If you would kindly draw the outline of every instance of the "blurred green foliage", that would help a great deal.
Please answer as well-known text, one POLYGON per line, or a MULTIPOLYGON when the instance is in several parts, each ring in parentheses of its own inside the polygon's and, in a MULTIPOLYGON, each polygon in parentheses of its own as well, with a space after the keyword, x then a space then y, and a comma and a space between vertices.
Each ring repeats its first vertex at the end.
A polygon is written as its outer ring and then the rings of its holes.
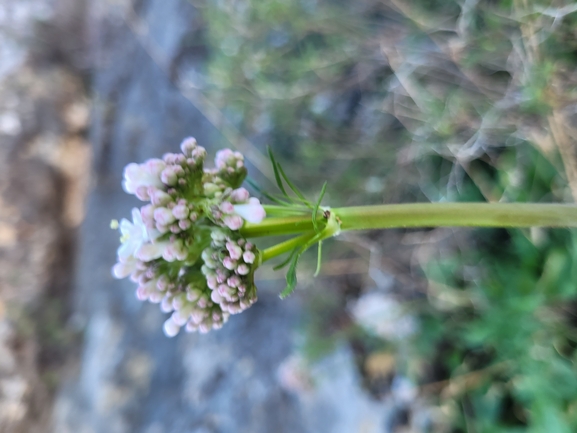
MULTIPOLYGON (((535 141, 535 137, 547 138, 553 110, 576 103, 577 12, 561 15, 572 2, 516 1, 378 1, 214 0, 199 3, 206 23, 206 37, 212 49, 204 91, 232 122, 259 147, 270 144, 300 188, 315 195, 325 179, 329 181, 328 197, 332 206, 389 202, 452 201, 564 202, 571 198, 560 153, 535 141)), ((464 244, 456 242, 443 249, 423 268, 434 301, 415 307, 422 329, 411 341, 406 371, 419 383, 446 381, 451 384, 432 396, 448 418, 448 423, 431 427, 435 431, 466 432, 577 432, 577 238, 573 231, 556 229, 509 230, 485 229, 471 232, 464 244)), ((341 294, 330 301, 311 301, 312 315, 307 329, 310 338, 320 344, 307 346, 312 358, 331 348, 338 339, 365 340, 367 350, 381 350, 383 346, 353 327, 343 332, 342 312, 347 300, 341 294)))

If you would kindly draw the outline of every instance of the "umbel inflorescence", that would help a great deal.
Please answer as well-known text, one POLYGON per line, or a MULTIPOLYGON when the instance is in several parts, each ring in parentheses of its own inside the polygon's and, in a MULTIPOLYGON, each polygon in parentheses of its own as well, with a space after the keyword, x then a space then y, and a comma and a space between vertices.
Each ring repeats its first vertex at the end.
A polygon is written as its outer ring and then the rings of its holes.
POLYGON ((216 153, 215 168, 205 168, 206 150, 198 145, 193 137, 182 141, 180 154, 165 154, 162 159, 151 159, 141 164, 132 163, 125 167, 123 189, 148 204, 132 210, 132 221, 113 222, 113 227, 119 227, 122 234, 117 263, 112 269, 116 278, 130 277, 138 285, 136 292, 138 299, 159 304, 163 312, 172 313, 163 326, 167 336, 175 336, 183 326, 188 331, 206 332, 222 327, 230 315, 242 312, 257 300, 257 292, 254 282, 255 269, 263 262, 286 253, 289 257, 274 269, 287 267, 286 286, 280 297, 289 296, 297 286, 296 271, 300 257, 312 246, 318 245, 317 274, 321 263, 321 248, 323 241, 344 231, 404 227, 466 226, 471 227, 527 227, 536 226, 559 227, 577 227, 577 206, 558 204, 504 203, 419 203, 348 207, 332 209, 321 205, 327 186, 325 181, 317 200, 310 202, 292 182, 270 152, 270 159, 280 195, 264 194, 275 204, 263 206, 241 186, 247 172, 242 155, 227 148, 216 153), (297 235, 285 241, 260 251, 246 237, 297 235))
POLYGON ((239 232, 245 221, 259 223, 265 216, 265 210, 257 198, 252 197, 241 185, 247 174, 243 156, 229 149, 218 151, 215 160, 215 168, 205 168, 206 150, 198 145, 194 138, 186 138, 181 145, 181 153, 168 153, 161 159, 150 159, 141 164, 131 163, 124 170, 123 189, 148 204, 132 210, 132 222, 125 219, 112 225, 120 228, 122 243, 118 250, 118 262, 113 268, 113 275, 117 278, 128 277, 137 284, 136 295, 139 300, 160 304, 161 311, 172 314, 164 324, 164 331, 167 336, 175 336, 183 326, 186 331, 206 332, 222 327, 231 314, 239 313, 251 306, 257 299, 257 291, 254 282, 254 273, 260 262, 260 254, 253 244, 243 238, 239 232))

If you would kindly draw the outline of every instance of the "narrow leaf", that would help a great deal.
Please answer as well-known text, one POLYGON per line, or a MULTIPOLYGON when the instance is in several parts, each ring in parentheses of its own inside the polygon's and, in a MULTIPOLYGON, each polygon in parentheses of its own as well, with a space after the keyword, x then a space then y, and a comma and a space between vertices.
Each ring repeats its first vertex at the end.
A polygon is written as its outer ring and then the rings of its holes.
POLYGON ((314 274, 314 277, 317 277, 319 274, 321 269, 322 259, 322 241, 320 241, 318 242, 317 261, 317 266, 316 270, 314 274))
POLYGON ((291 202, 286 201, 262 190, 255 182, 250 179, 246 179, 247 183, 254 189, 258 192, 257 193, 265 197, 271 201, 279 205, 284 206, 288 206, 286 207, 292 206, 292 199, 291 202))
POLYGON ((322 239, 323 234, 322 232, 317 234, 298 250, 291 259, 290 265, 286 276, 287 285, 283 291, 280 296, 283 300, 292 293, 296 287, 297 282, 296 273, 297 265, 301 255, 309 249, 313 245, 318 242, 322 239))
POLYGON ((271 149, 272 148, 268 147, 268 151, 269 157, 270 158, 274 173, 275 179, 279 188, 282 192, 284 195, 288 197, 288 195, 286 191, 282 182, 281 176, 279 172, 279 166, 275 159, 271 149))
POLYGON ((287 284, 285 288, 280 295, 280 299, 284 299, 290 295, 295 290, 297 282, 296 271, 299 259, 302 253, 299 251, 292 257, 289 268, 286 275, 286 280, 287 284))
POLYGON ((305 204, 307 207, 312 208, 312 206, 309 201, 307 201, 303 194, 300 191, 290 180, 284 171, 282 167, 277 162, 278 166, 278 170, 289 187, 297 196, 303 204, 305 204))

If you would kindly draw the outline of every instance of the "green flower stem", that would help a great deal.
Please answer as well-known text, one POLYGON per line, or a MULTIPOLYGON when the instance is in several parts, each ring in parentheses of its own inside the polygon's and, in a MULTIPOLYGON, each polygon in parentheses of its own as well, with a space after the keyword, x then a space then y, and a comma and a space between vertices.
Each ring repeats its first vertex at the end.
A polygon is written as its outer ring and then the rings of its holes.
POLYGON ((241 230, 242 236, 247 238, 254 237, 276 236, 307 232, 313 230, 313 226, 310 212, 308 215, 300 216, 265 218, 261 223, 245 223, 241 230))
MULTIPOLYGON (((342 230, 359 230, 414 227, 529 227, 535 226, 554 227, 577 227, 577 206, 562 204, 500 203, 416 203, 414 204, 398 204, 336 208, 330 210, 340 221, 342 230)), ((243 237, 256 237, 285 235, 308 232, 313 230, 312 217, 309 215, 268 218, 257 224, 246 223, 241 230, 243 237)), ((326 224, 326 221, 319 212, 317 219, 326 224)))
POLYGON ((358 230, 409 227, 446 227, 450 226, 473 227, 530 227, 534 226, 557 227, 577 227, 577 206, 561 204, 500 203, 417 203, 415 204, 402 204, 352 207, 331 209, 341 221, 341 230, 358 230))
POLYGON ((291 252, 297 247, 301 247, 306 244, 314 238, 317 234, 313 231, 314 232, 308 232, 300 236, 293 238, 269 248, 266 249, 261 252, 261 261, 264 262, 278 256, 286 253, 291 252))
POLYGON ((288 206, 272 205, 263 205, 267 215, 271 217, 301 216, 309 214, 311 210, 305 206, 295 206, 293 205, 289 207, 288 206))

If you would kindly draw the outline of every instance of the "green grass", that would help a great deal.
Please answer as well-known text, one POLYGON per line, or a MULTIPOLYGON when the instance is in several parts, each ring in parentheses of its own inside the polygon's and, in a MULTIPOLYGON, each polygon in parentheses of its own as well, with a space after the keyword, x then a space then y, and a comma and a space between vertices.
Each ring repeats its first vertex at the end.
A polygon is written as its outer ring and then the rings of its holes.
MULTIPOLYGON (((316 1, 202 1, 201 6, 212 55, 206 71, 206 95, 263 153, 270 144, 291 178, 311 197, 315 197, 325 179, 328 183, 326 203, 335 206, 394 202, 448 201, 565 202, 573 200, 567 181, 572 175, 563 146, 575 146, 575 136, 565 107, 574 107, 577 94, 577 11, 554 20, 540 9, 570 6, 573 2, 497 1, 462 2, 415 0, 344 2, 321 0, 316 1), (474 4, 471 9, 461 9, 460 4, 474 4)), ((577 240, 574 231, 556 229, 510 230, 483 230, 449 233, 419 273, 408 275, 414 280, 427 279, 427 297, 407 297, 421 324, 421 331, 405 344, 404 373, 420 384, 441 383, 429 396, 430 403, 443 409, 444 418, 432 426, 432 431, 463 432, 566 432, 577 431, 577 319, 577 240)), ((345 339, 368 353, 384 347, 342 318, 347 298, 339 291, 337 302, 324 292, 311 301, 306 352, 315 358, 345 339)), ((381 254, 408 263, 408 259, 382 247, 381 254)), ((324 247, 335 258, 345 246, 339 244, 324 247)), ((273 179, 260 178, 263 188, 272 188, 273 179)))

